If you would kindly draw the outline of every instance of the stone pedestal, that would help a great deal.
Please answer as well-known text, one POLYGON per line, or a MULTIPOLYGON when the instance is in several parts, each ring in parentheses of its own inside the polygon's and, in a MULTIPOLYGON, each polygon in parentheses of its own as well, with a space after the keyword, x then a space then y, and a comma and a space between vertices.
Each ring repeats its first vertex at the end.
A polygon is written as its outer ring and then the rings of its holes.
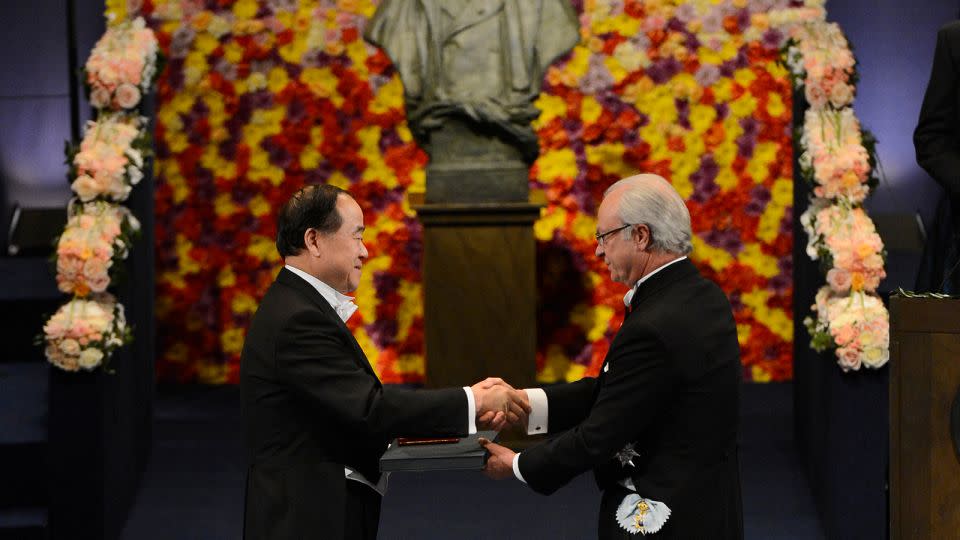
POLYGON ((488 376, 500 376, 516 387, 530 386, 535 380, 536 315, 535 246, 532 225, 541 212, 539 204, 511 203, 445 204, 427 204, 417 207, 419 217, 424 226, 424 264, 426 361, 426 379, 429 387, 461 386, 472 384, 488 376))

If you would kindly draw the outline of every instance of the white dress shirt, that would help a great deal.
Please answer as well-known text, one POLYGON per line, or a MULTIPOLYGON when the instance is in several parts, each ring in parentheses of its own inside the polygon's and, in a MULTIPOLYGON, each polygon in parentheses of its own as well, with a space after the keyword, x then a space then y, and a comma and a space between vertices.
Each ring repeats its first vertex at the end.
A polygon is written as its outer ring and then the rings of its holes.
MULTIPOLYGON (((352 297, 346 296, 312 275, 290 265, 285 265, 286 268, 312 285, 331 306, 344 323, 355 313, 358 308, 354 303, 352 297)), ((378 483, 375 485, 368 480, 360 473, 345 466, 345 475, 347 479, 360 482, 372 488, 382 495, 386 492, 389 473, 382 474, 378 483)), ((476 416, 476 405, 472 390, 468 387, 463 387, 467 397, 468 415, 468 433, 473 434, 477 432, 475 416, 476 416)))

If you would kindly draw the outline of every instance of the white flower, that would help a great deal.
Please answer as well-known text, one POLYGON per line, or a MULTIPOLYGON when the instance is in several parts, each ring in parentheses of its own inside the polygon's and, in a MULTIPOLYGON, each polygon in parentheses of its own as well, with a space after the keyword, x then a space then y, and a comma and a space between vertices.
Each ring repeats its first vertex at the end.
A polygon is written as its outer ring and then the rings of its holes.
POLYGON ((90 370, 100 365, 104 355, 102 351, 96 348, 85 348, 80 354, 78 361, 79 366, 85 369, 90 370))

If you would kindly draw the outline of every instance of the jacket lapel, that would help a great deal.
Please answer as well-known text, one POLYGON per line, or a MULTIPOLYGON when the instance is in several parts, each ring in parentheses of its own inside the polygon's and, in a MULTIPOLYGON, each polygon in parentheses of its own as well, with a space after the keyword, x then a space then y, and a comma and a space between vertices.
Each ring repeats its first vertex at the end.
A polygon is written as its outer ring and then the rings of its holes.
POLYGON ((292 272, 283 267, 277 278, 277 281, 293 287, 299 291, 308 298, 322 311, 333 320, 335 325, 346 335, 348 343, 350 343, 354 352, 354 359, 361 367, 376 377, 376 374, 352 333, 326 299, 310 284, 292 272))
POLYGON ((637 311, 639 306, 646 299, 651 297, 664 288, 673 283, 688 276, 697 274, 698 270, 696 268, 688 258, 678 262, 674 263, 653 275, 645 282, 639 286, 631 301, 628 317, 637 311))

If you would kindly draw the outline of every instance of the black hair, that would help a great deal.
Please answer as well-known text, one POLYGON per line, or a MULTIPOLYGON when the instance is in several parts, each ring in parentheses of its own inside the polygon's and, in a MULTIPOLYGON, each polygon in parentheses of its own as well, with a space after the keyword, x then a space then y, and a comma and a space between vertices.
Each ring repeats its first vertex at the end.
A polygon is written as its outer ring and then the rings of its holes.
POLYGON ((295 193, 281 208, 278 215, 276 246, 281 257, 295 256, 305 249, 304 236, 308 229, 315 229, 322 234, 331 234, 339 230, 343 220, 336 207, 337 198, 342 194, 348 196, 350 195, 342 189, 328 184, 318 184, 304 187, 295 193))

